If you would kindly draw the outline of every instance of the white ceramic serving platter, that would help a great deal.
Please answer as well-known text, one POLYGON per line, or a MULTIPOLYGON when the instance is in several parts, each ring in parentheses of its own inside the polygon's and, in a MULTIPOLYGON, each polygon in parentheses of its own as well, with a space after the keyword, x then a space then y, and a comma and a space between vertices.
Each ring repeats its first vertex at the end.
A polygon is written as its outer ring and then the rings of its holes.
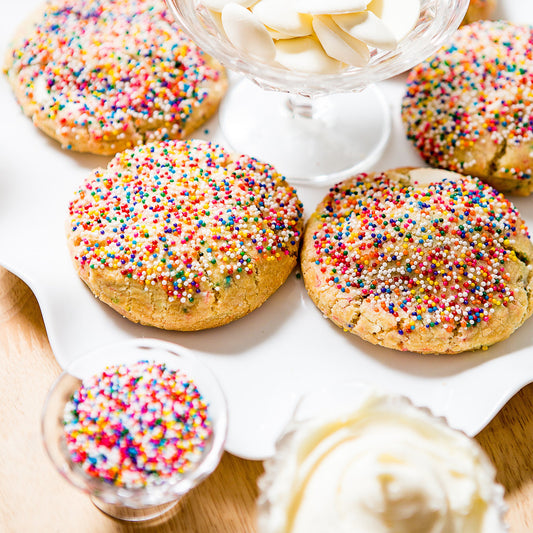
MULTIPOLYGON (((217 376, 227 397, 230 420, 226 449, 243 458, 264 459, 273 453, 275 440, 288 419, 299 396, 304 392, 337 382, 356 379, 373 383, 408 396, 417 404, 429 407, 438 415, 445 415, 452 425, 472 435, 480 431, 520 388, 533 381, 533 324, 531 319, 507 340, 487 350, 455 356, 420 356, 376 347, 344 332, 323 318, 307 296, 301 279, 294 272, 285 285, 260 308, 241 320, 217 329, 191 333, 166 332, 130 323, 93 297, 72 269, 64 238, 64 222, 68 202, 73 192, 93 167, 106 165, 110 158, 70 153, 38 131, 19 109, 3 76, 0 87, 0 264, 19 276, 30 286, 39 301, 51 346, 60 365, 64 367, 85 353, 108 343, 138 337, 150 337, 171 341, 185 346, 211 367, 217 376)), ((405 136, 398 116, 405 79, 401 77, 380 84, 390 104, 393 117, 393 135, 384 155, 374 168, 380 170, 403 165, 423 165, 405 136)), ((2 54, 16 26, 38 4, 38 0, 4 1, 0 27, 0 50, 2 54)), ((533 24, 533 3, 522 0, 501 0, 499 17, 533 24)), ((308 216, 328 189, 297 187, 308 216)), ((529 226, 533 230, 533 198, 514 199, 529 226)), ((198 135, 225 144, 215 117, 198 135)))

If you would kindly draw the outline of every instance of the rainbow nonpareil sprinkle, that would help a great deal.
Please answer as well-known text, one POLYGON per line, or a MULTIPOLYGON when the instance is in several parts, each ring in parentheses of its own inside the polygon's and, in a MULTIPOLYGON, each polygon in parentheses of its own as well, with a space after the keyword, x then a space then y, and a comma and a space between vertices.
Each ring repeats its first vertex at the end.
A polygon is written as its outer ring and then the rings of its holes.
POLYGON ((70 458, 88 475, 122 487, 133 488, 159 484, 188 472, 201 460, 213 430, 208 411, 208 406, 193 382, 183 373, 168 369, 164 365, 145 361, 141 361, 130 365, 110 366, 103 371, 85 380, 66 405, 64 411, 64 433, 70 458))

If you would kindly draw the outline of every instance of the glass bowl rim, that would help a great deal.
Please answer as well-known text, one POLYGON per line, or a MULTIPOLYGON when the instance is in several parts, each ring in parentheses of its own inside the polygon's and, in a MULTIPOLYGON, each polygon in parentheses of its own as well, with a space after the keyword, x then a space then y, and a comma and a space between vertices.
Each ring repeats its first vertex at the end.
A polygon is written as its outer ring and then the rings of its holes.
POLYGON ((468 8, 469 0, 421 0, 421 15, 418 22, 405 38, 401 40, 397 48, 391 51, 376 51, 375 56, 365 68, 350 67, 336 74, 313 74, 291 71, 282 67, 254 60, 244 53, 236 49, 218 30, 213 20, 211 26, 206 25, 208 13, 206 7, 201 5, 201 0, 165 0, 168 7, 181 29, 208 54, 217 59, 230 69, 238 71, 252 79, 263 88, 312 96, 316 96, 336 92, 349 92, 361 90, 369 85, 397 75, 408 70, 424 60, 439 49, 460 25, 468 8), (425 10, 433 8, 445 9, 450 18, 434 17, 429 21, 424 19, 425 10), (207 13, 202 15, 202 9, 207 13))

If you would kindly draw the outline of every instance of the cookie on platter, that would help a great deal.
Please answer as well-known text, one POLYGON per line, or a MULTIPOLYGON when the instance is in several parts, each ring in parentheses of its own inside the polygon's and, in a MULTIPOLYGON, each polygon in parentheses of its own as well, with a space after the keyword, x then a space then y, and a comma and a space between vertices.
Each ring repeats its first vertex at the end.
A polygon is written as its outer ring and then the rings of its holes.
POLYGON ((497 0, 470 0, 469 6, 467 12, 463 21, 463 24, 469 24, 479 20, 490 19, 494 13, 497 6, 497 0))
POLYGON ((100 154, 112 154, 145 142, 184 138, 197 128, 215 112, 227 86, 224 69, 219 63, 204 53, 177 28, 163 0, 53 0, 46 4, 19 28, 6 57, 4 71, 23 110, 40 129, 70 150, 100 154))
POLYGON ((424 353, 456 353, 488 346, 507 337, 533 313, 533 247, 524 222, 512 204, 494 189, 477 179, 444 170, 402 168, 374 174, 360 174, 335 186, 319 205, 307 224, 301 256, 301 267, 306 288, 311 298, 324 315, 345 330, 373 343, 396 349, 424 353))
POLYGON ((533 28, 502 21, 481 21, 463 27, 455 33, 449 44, 411 71, 407 80, 407 88, 402 105, 402 116, 408 135, 429 165, 479 177, 500 191, 526 196, 533 192, 533 124, 531 117, 533 110, 533 28))
POLYGON ((132 321, 171 330, 196 330, 220 326, 243 316, 258 307, 283 284, 295 265, 303 225, 302 206, 295 191, 273 167, 248 156, 232 154, 205 140, 155 142, 118 153, 105 169, 97 169, 81 186, 70 203, 67 230, 69 248, 77 272, 96 296, 132 321))

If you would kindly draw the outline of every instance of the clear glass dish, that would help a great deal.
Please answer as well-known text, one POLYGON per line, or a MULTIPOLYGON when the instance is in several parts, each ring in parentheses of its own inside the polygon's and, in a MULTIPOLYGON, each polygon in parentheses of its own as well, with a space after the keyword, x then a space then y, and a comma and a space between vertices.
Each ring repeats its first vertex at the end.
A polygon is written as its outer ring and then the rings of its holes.
POLYGON ((227 429, 227 410, 225 397, 215 377, 207 367, 185 349, 175 344, 153 339, 135 339, 105 346, 74 361, 57 379, 49 391, 43 410, 41 423, 42 435, 47 453, 58 470, 70 483, 90 495, 92 501, 103 512, 115 518, 130 521, 142 521, 157 517, 169 510, 188 492, 215 470, 223 452, 227 429), (66 404, 85 379, 100 372, 110 365, 127 365, 139 361, 151 361, 165 364, 168 369, 179 370, 192 380, 207 403, 213 431, 209 437, 201 458, 193 468, 160 484, 136 488, 129 488, 113 484, 85 473, 79 465, 73 461, 67 448, 63 425, 64 409, 66 404))
POLYGON ((259 61, 236 49, 221 32, 217 23, 200 0, 166 0, 180 27, 207 52, 229 68, 242 74, 254 83, 245 80, 231 88, 221 106, 220 119, 223 133, 233 149, 267 160, 294 182, 315 185, 329 184, 366 169, 378 160, 386 146, 390 131, 390 111, 386 101, 374 84, 402 73, 420 62, 437 50, 455 32, 465 14, 470 0, 421 0, 421 12, 417 23, 394 51, 372 49, 370 62, 364 67, 350 67, 336 74, 311 74, 287 70, 280 66, 259 61), (275 92, 265 93, 264 88, 275 92))

